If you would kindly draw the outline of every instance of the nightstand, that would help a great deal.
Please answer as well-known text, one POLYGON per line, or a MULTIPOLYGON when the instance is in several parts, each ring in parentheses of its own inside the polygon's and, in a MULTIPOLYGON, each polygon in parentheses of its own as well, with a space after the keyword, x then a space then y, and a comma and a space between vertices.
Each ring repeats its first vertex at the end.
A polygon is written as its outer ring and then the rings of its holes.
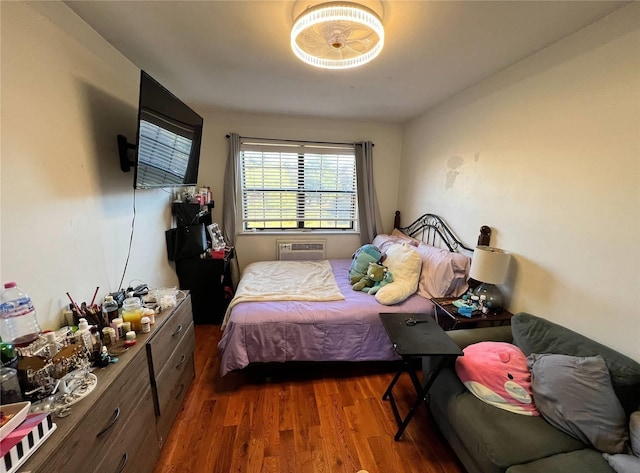
POLYGON ((510 325, 510 320, 513 314, 506 310, 502 309, 491 311, 487 314, 480 314, 469 317, 458 314, 457 307, 452 303, 459 298, 432 298, 431 300, 435 307, 435 311, 434 316, 437 323, 445 330, 450 330, 503 325, 510 325))
POLYGON ((231 285, 230 262, 230 256, 224 259, 200 258, 181 259, 175 262, 177 275, 179 280, 180 289, 188 289, 191 294, 194 324, 221 324, 228 304, 225 294, 225 286, 231 285))

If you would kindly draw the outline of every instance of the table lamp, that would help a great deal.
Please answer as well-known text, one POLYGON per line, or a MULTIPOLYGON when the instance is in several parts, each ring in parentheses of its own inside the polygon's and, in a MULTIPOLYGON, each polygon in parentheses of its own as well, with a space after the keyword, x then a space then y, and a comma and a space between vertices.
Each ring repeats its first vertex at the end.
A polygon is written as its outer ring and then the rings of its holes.
POLYGON ((503 297, 496 284, 504 284, 508 270, 510 257, 510 253, 500 249, 487 246, 477 246, 474 251, 469 276, 481 283, 476 289, 474 294, 480 297, 485 294, 487 307, 493 311, 502 308, 503 304, 503 297))

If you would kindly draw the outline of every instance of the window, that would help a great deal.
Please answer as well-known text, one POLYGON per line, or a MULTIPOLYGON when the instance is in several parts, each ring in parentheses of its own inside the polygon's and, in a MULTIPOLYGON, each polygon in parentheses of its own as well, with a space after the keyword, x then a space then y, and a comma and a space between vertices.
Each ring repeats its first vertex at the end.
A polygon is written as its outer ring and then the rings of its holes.
POLYGON ((357 230, 357 196, 354 146, 341 144, 321 144, 245 139, 241 142, 240 151, 242 218, 244 231, 267 230, 357 230))

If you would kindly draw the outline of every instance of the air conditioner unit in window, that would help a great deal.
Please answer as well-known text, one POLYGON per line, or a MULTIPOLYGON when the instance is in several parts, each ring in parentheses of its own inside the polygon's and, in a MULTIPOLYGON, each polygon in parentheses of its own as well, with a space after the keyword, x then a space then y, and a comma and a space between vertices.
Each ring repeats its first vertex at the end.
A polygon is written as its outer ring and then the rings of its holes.
POLYGON ((326 244, 326 240, 277 240, 277 259, 284 261, 318 260, 322 260, 326 259, 325 252, 326 244))

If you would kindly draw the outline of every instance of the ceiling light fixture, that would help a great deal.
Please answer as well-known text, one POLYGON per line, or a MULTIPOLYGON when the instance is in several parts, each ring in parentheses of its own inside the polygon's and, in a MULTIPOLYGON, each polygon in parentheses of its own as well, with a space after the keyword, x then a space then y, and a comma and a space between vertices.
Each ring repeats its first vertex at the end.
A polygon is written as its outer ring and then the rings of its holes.
POLYGON ((291 46, 295 55, 304 62, 316 67, 330 69, 341 69, 357 67, 374 59, 382 50, 384 43, 384 29, 378 15, 372 10, 362 5, 349 2, 327 2, 308 8, 296 18, 291 33, 291 46))

